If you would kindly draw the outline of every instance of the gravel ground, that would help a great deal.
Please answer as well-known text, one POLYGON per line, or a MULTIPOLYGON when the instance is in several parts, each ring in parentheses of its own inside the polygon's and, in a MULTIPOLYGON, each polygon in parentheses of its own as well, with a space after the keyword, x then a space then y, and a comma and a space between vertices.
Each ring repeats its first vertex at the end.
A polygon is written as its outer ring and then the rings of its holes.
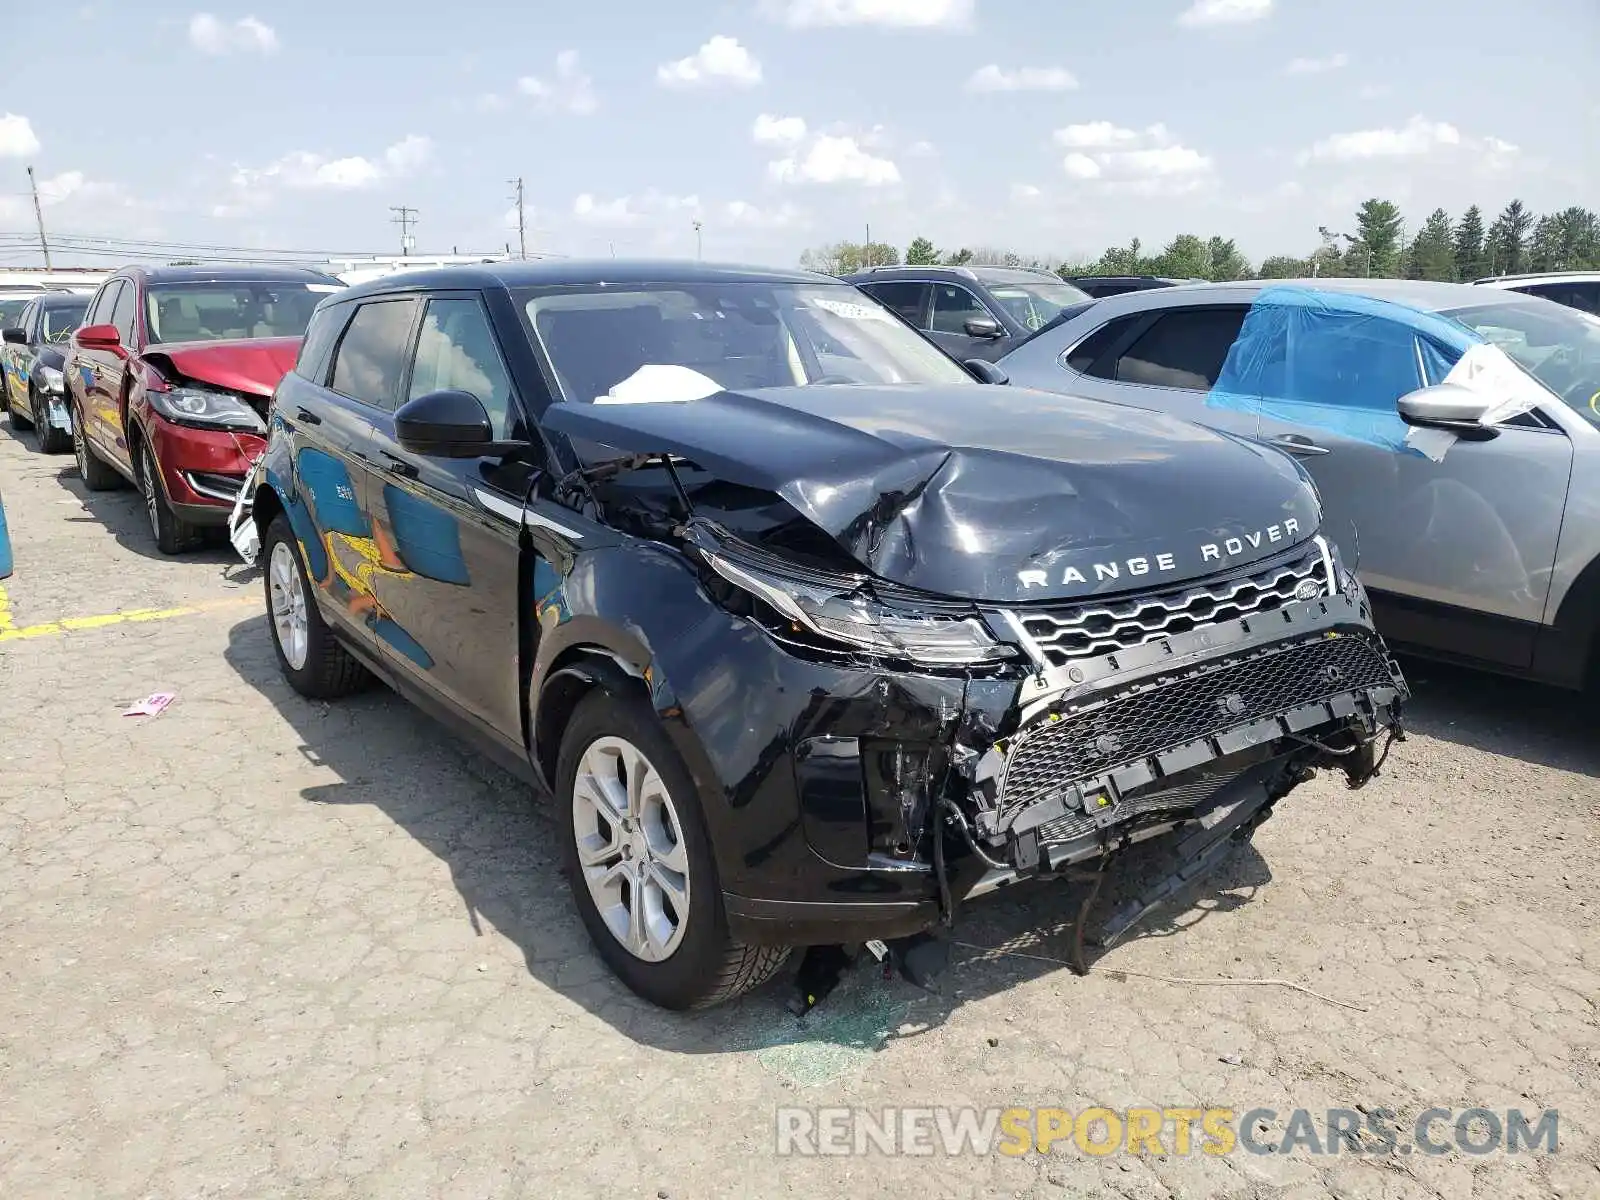
POLYGON ((278 680, 257 579, 217 549, 173 561, 156 556, 131 492, 86 495, 70 463, 0 434, 0 480, 17 552, 0 639, 0 963, 0 1197, 313 1197, 782 1196, 1471 1197, 1600 1196, 1600 941, 1596 895, 1600 805, 1600 714, 1573 696, 1414 663, 1413 734, 1378 781, 1358 794, 1325 777, 1295 793, 1223 871, 1076 977, 1061 965, 1080 893, 1062 885, 1016 892, 969 913, 936 994, 859 969, 803 1024, 785 1012, 785 980, 713 1014, 682 1018, 648 1009, 612 982, 591 952, 563 890, 547 811, 518 785, 382 689, 330 707, 300 700, 278 680), (1094 1104, 1327 1110, 1336 1107, 1561 1110, 1558 1155, 1115 1155, 777 1157, 774 1113, 780 1106, 1057 1106, 1075 1112, 1094 1104), (179 697, 159 718, 123 718, 128 703, 160 689, 179 697))

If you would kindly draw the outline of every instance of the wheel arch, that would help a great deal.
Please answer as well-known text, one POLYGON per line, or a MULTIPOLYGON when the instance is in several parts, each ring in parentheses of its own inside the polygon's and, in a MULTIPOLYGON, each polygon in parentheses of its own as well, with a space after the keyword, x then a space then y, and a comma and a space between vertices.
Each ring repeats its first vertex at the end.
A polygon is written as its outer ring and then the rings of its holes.
POLYGON ((568 647, 561 651, 541 677, 536 691, 530 688, 529 719, 530 755, 544 785, 553 791, 562 738, 578 705, 594 689, 603 687, 619 694, 632 690, 650 700, 650 686, 643 671, 625 656, 599 643, 582 642, 568 647))
POLYGON ((1535 672, 1538 677, 1575 686, 1600 685, 1600 556, 1596 556, 1576 577, 1566 591, 1553 620, 1540 634, 1535 657, 1535 672))

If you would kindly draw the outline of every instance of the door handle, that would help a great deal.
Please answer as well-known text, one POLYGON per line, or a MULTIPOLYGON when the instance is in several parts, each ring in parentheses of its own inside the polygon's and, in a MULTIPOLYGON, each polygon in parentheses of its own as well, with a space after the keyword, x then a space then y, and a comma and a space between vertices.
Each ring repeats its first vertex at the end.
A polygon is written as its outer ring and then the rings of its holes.
POLYGON ((322 419, 313 412, 302 406, 297 408, 297 417, 304 423, 310 425, 318 425, 322 424, 322 419))
POLYGON ((1297 456, 1312 457, 1330 454, 1330 449, 1314 442, 1309 438, 1302 435, 1290 433, 1275 436, 1269 439, 1269 444, 1297 456))
POLYGON ((386 451, 380 451, 380 455, 384 460, 384 469, 391 473, 405 478, 414 479, 419 475, 418 469, 413 464, 386 451))

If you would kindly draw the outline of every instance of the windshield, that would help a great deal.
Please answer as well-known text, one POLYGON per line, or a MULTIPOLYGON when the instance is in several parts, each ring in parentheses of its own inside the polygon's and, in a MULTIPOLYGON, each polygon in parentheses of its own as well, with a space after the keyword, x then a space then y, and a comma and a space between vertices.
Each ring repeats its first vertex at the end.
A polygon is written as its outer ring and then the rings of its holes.
POLYGON ((528 317, 569 401, 588 402, 611 395, 619 383, 634 380, 622 393, 641 399, 686 398, 661 394, 699 388, 700 392, 803 385, 862 384, 978 384, 965 370, 889 312, 848 285, 714 282, 523 293, 528 317))
POLYGON ((330 292, 340 290, 337 286, 294 282, 208 282, 150 286, 146 301, 149 340, 151 344, 218 340, 302 336, 317 304, 330 292))
POLYGON ((88 297, 74 304, 59 304, 45 308, 43 318, 44 337, 46 341, 55 342, 64 341, 71 332, 81 324, 88 305, 88 297))
POLYGON ((17 327, 23 310, 33 297, 25 296, 20 298, 0 298, 0 329, 17 327))
POLYGON ((1086 292, 1065 283, 1027 283, 989 284, 990 295, 1020 324, 1030 331, 1036 331, 1055 318, 1064 309, 1090 299, 1086 292))
POLYGON ((1600 319, 1551 302, 1519 302, 1461 309, 1443 313, 1473 330, 1508 355, 1569 406, 1600 426, 1600 319))

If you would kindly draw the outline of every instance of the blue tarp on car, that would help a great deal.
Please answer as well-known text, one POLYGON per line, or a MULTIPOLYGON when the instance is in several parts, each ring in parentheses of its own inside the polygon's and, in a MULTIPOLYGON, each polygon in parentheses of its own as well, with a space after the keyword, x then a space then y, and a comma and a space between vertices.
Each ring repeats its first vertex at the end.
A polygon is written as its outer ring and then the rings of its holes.
POLYGON ((1397 451, 1419 453, 1405 443, 1408 427, 1396 412, 1396 400, 1413 390, 1442 381, 1464 353, 1483 340, 1457 321, 1404 305, 1354 294, 1289 285, 1264 289, 1250 308, 1206 403, 1212 407, 1262 414, 1283 421, 1320 428, 1397 451))

